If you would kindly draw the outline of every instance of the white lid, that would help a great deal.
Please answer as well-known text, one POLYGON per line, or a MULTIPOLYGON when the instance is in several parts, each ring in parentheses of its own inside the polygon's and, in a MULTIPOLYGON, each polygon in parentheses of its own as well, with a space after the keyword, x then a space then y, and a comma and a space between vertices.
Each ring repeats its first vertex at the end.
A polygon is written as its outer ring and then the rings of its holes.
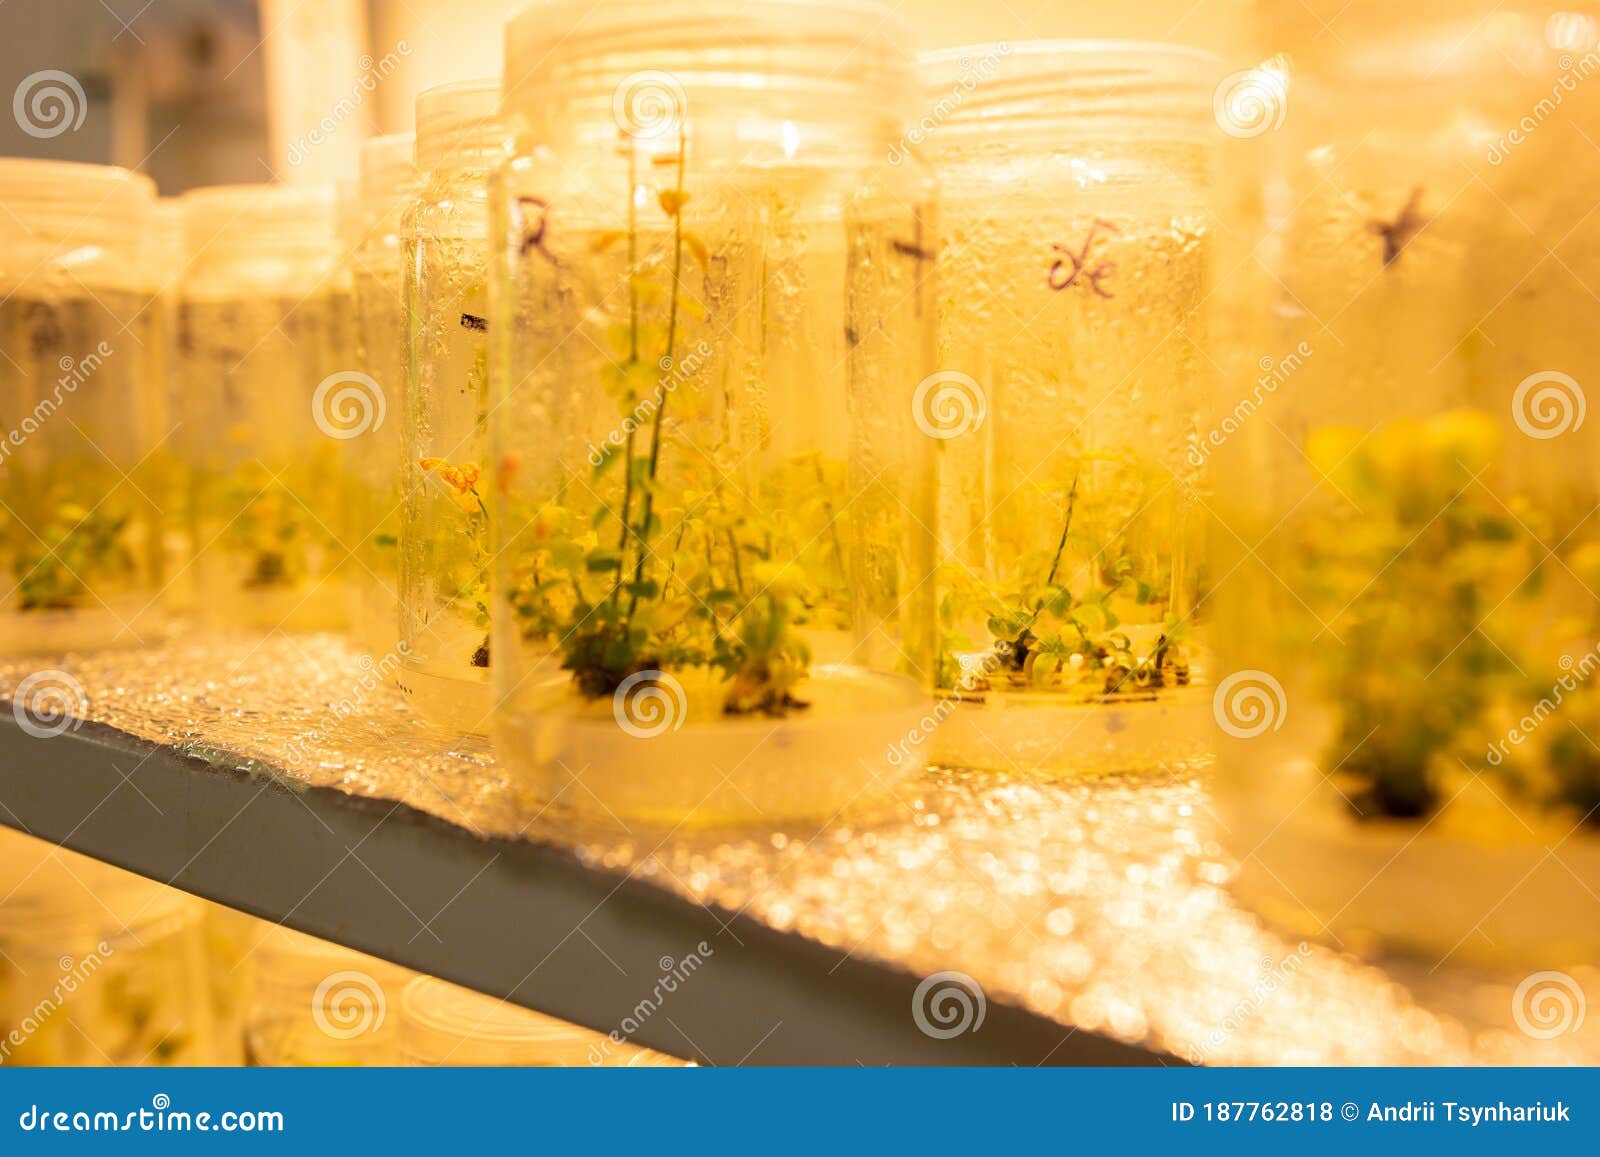
POLYGON ((206 187, 183 194, 185 253, 192 264, 268 258, 311 260, 330 260, 338 253, 338 217, 336 196, 331 188, 259 184, 206 187))
POLYGON ((416 102, 416 167, 424 172, 446 167, 483 165, 505 148, 506 138, 500 120, 500 84, 498 78, 481 78, 430 87, 419 93, 416 102))

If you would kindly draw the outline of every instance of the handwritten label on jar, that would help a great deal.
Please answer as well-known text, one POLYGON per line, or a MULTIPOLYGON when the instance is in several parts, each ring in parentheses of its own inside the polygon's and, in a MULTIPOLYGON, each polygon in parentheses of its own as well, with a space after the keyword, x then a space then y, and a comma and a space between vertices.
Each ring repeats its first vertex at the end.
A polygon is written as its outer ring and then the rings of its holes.
POLYGON ((894 252, 901 256, 914 260, 920 267, 923 263, 935 260, 937 253, 926 243, 923 215, 919 210, 913 216, 913 239, 909 241, 898 239, 892 240, 891 245, 894 252))
POLYGON ((529 196, 520 196, 515 199, 519 214, 522 219, 521 240, 519 255, 525 258, 530 251, 537 251, 553 264, 559 264, 555 256, 547 247, 545 243, 548 227, 549 201, 541 197, 529 196))
POLYGON ((1406 202, 1392 221, 1374 219, 1368 222, 1368 229, 1383 240, 1383 266, 1387 268, 1396 262, 1412 239, 1431 223, 1432 218, 1423 214, 1421 208, 1424 191, 1420 184, 1411 189, 1406 202))
POLYGON ((1057 243, 1050 247, 1058 255, 1047 272, 1047 281, 1051 289, 1059 292, 1081 283, 1086 284, 1091 291, 1103 298, 1109 299, 1115 296, 1102 284, 1116 272, 1116 262, 1101 261, 1093 265, 1089 264, 1093 246, 1100 232, 1119 233, 1118 227, 1098 217, 1093 222, 1080 247, 1075 250, 1067 245, 1057 243))

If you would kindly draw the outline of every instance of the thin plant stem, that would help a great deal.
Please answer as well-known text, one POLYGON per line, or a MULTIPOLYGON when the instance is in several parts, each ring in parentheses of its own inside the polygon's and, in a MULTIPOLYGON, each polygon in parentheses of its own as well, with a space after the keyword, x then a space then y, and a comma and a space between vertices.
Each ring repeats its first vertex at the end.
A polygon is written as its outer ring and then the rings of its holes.
MULTIPOLYGON (((687 144, 685 127, 680 123, 676 164, 676 199, 673 215, 673 257, 667 332, 663 357, 665 364, 673 364, 673 353, 676 341, 683 251, 682 196, 685 177, 687 144)), ((643 583, 647 564, 647 542, 653 510, 654 486, 657 477, 662 439, 664 415, 670 395, 658 388, 658 404, 652 421, 651 444, 647 477, 649 482, 643 497, 640 524, 637 532, 638 546, 634 581, 636 589, 643 583)), ((636 592, 630 599, 627 618, 631 622, 638 598, 636 592)))

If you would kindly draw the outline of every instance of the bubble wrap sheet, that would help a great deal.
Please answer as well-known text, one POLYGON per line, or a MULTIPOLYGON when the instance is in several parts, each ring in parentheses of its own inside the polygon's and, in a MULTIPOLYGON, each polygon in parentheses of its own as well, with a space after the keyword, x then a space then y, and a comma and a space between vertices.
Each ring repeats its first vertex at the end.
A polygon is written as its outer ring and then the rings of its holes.
MULTIPOLYGON (((987 993, 1060 1021, 1187 1058, 1222 1064, 1600 1063, 1600 1016, 1555 1040, 1537 1041, 1516 1030, 1511 1005, 1517 979, 1439 970, 1403 984, 1397 974, 1272 934, 1232 902, 1225 888, 1229 870, 1209 811, 1203 766, 1093 782, 1023 782, 1007 777, 935 770, 905 791, 899 813, 866 821, 842 817, 820 831, 636 833, 624 839, 577 831, 548 817, 526 821, 486 740, 443 735, 419 719, 377 669, 335 637, 190 635, 149 650, 9 660, 0 665, 0 697, 42 671, 69 674, 88 718, 211 762, 405 803, 481 835, 530 839, 564 847, 592 868, 638 876, 674 893, 919 975, 952 968, 973 976, 987 993)), ((1600 992, 1600 969, 1573 971, 1586 993, 1600 992)))

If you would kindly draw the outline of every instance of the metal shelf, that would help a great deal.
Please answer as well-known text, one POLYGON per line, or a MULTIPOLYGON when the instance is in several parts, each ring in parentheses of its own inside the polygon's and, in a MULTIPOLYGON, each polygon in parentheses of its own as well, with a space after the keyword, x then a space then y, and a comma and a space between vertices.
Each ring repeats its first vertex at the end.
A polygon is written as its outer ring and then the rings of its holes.
POLYGON ((404 803, 315 786, 296 786, 288 770, 231 771, 93 721, 56 737, 36 738, 21 730, 8 710, 0 720, 0 822, 229 906, 604 1032, 635 1018, 661 975, 705 943, 710 949, 689 981, 645 1015, 631 1040, 711 1064, 1129 1064, 1157 1062, 1159 1055, 990 1000, 980 1029, 942 1040, 920 1032, 911 1013, 919 976, 766 925, 748 915, 728 915, 622 873, 587 867, 571 849, 518 839, 482 838, 404 803))

